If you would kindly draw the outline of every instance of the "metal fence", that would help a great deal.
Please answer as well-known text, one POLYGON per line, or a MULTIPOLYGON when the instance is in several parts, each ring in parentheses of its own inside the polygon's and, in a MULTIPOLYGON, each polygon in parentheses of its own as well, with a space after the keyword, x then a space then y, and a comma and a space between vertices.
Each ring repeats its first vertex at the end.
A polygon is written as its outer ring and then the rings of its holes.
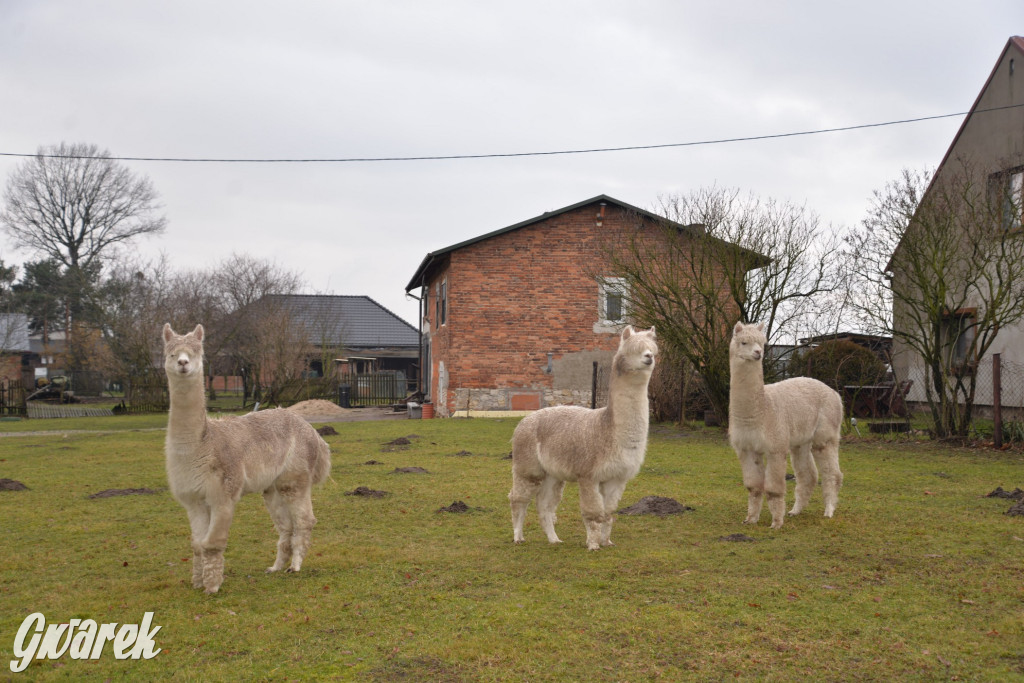
POLYGON ((356 374, 345 373, 335 377, 305 378, 287 381, 273 388, 266 396, 266 403, 276 405, 287 406, 304 401, 317 399, 335 402, 351 407, 377 405, 388 405, 404 401, 409 392, 408 380, 402 371, 380 371, 380 372, 356 374))
POLYGON ((387 405, 403 402, 409 394, 409 385, 404 372, 398 371, 380 371, 380 372, 360 374, 344 374, 340 376, 337 382, 340 397, 345 387, 348 387, 348 401, 352 406, 387 405))
POLYGON ((118 408, 117 412, 133 414, 138 413, 164 412, 168 410, 170 403, 166 377, 159 374, 132 377, 126 382, 125 391, 125 399, 118 408))
MULTIPOLYGON (((1019 419, 1024 418, 1024 364, 1012 362, 1000 359, 1000 379, 998 393, 1004 416, 1019 419)), ((995 403, 997 391, 993 370, 994 357, 990 354, 969 369, 974 376, 976 384, 974 404, 977 414, 989 416, 995 403)), ((907 397, 908 402, 923 404, 927 402, 926 383, 931 381, 930 376, 925 368, 913 365, 909 370, 906 379, 912 381, 907 397)))
POLYGON ((0 379, 0 415, 5 416, 27 416, 26 395, 25 389, 21 380, 13 379, 0 379))

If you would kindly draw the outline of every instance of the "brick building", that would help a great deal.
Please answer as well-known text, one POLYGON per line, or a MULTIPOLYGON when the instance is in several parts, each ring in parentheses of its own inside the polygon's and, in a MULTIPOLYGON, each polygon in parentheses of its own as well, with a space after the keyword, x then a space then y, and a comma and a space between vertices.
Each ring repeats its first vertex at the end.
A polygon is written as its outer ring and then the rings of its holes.
MULTIPOLYGON (((629 318, 626 286, 604 265, 607 248, 616 235, 665 224, 666 219, 607 196, 601 195, 427 254, 406 287, 407 293, 419 290, 421 308, 423 391, 439 416, 527 410, 559 404, 590 405, 593 362, 607 366, 618 344, 618 336, 629 318)), ((679 230, 703 234, 702 227, 671 224, 679 230)))

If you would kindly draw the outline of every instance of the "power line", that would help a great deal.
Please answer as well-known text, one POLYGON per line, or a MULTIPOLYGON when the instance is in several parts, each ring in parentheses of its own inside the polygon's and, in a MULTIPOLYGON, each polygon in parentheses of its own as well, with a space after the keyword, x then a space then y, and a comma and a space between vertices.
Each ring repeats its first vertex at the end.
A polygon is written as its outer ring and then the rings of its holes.
POLYGON ((414 156, 323 158, 282 158, 272 159, 149 157, 125 156, 103 157, 98 156, 0 152, 0 156, 82 159, 108 159, 120 161, 176 162, 189 163, 340 163, 462 160, 570 155, 704 146, 815 135, 907 124, 1024 107, 1024 103, 978 110, 882 122, 796 132, 673 143, 527 152, 414 156))

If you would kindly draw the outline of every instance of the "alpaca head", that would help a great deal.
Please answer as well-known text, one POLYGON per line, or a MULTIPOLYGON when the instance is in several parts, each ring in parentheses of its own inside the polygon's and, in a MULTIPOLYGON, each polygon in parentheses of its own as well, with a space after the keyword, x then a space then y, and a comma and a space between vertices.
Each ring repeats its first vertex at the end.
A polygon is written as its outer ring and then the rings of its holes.
POLYGON ((185 335, 178 335, 167 322, 163 328, 164 350, 164 366, 168 377, 178 377, 185 378, 203 374, 203 345, 204 329, 200 323, 193 331, 185 335))
POLYGON ((627 325, 624 329, 620 338, 619 346, 614 358, 614 368, 619 373, 643 373, 649 377, 653 371, 658 350, 654 326, 645 331, 638 331, 627 325))
POLYGON ((748 324, 737 322, 734 328, 732 340, 730 344, 730 358, 746 361, 761 363, 764 356, 764 351, 767 341, 764 331, 764 323, 748 324))

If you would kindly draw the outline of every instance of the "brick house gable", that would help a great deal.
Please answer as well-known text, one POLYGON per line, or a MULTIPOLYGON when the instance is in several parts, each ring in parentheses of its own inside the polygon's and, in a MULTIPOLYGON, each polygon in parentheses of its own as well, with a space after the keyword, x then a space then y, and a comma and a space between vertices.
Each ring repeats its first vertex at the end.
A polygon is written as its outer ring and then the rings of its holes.
MULTIPOLYGON (((593 362, 607 365, 616 348, 622 324, 610 324, 600 320, 601 278, 617 276, 601 267, 606 240, 641 223, 665 223, 665 219, 605 195, 601 195, 427 254, 406 288, 407 293, 420 289, 420 317, 424 340, 425 394, 434 403, 436 415, 447 416, 463 412, 529 410, 556 404, 590 405, 593 362)), ((703 234, 702 227, 674 224, 679 230, 703 234)))

